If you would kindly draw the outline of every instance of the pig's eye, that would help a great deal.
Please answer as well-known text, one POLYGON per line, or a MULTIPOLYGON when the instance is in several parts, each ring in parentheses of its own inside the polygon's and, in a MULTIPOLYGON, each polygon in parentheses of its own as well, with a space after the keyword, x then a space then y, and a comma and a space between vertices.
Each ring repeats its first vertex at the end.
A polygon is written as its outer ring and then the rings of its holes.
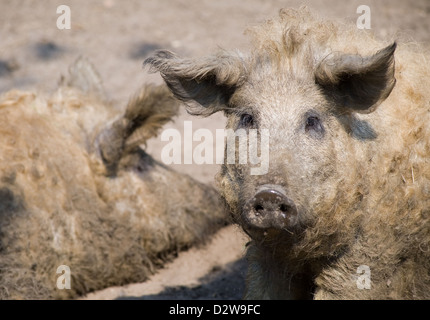
POLYGON ((314 115, 310 115, 306 117, 305 130, 306 132, 311 134, 318 138, 323 136, 324 132, 324 130, 323 126, 319 117, 314 115))
POLYGON ((239 125, 240 127, 244 127, 245 128, 250 127, 254 125, 254 119, 252 115, 248 114, 242 114, 240 118, 239 125))

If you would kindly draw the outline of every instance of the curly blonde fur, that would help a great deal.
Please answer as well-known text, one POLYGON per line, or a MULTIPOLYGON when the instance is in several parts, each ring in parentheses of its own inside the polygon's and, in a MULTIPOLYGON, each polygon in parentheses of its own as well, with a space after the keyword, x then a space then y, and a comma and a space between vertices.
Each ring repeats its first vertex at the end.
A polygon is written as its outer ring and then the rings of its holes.
POLYGON ((165 87, 146 86, 131 100, 123 116, 97 95, 64 86, 50 97, 40 93, 13 91, 3 94, 0 101, 0 299, 42 299, 75 298, 88 292, 108 287, 146 280, 153 272, 178 251, 203 241, 227 220, 219 205, 218 193, 213 188, 172 170, 159 163, 138 146, 156 133, 160 127, 176 113, 177 107, 165 87), (100 156, 100 133, 106 133, 101 145, 109 147, 117 137, 125 148, 117 151, 115 176, 108 176, 107 164, 100 156), (71 273, 71 289, 60 290, 57 286, 57 268, 62 265, 69 265, 71 273), (126 121, 133 121, 132 128, 119 134, 112 133, 112 123, 126 121), (138 129, 139 135, 132 136, 138 129))

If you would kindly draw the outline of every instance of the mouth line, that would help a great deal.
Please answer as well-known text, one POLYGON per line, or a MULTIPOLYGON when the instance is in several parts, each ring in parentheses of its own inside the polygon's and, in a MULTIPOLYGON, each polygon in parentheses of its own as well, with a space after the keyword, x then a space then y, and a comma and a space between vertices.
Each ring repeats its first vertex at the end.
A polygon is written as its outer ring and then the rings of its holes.
POLYGON ((300 233, 292 230, 289 228, 262 228, 246 225, 241 225, 244 231, 252 240, 263 243, 272 243, 272 241, 281 242, 285 246, 289 247, 295 243, 300 240, 300 233))
POLYGON ((292 235, 295 235, 295 233, 289 230, 285 227, 281 229, 287 232, 292 235))
POLYGON ((249 220, 246 216, 247 215, 242 214, 241 217, 241 221, 242 220, 241 224, 244 228, 244 229, 248 230, 252 232, 267 233, 278 232, 276 233, 282 232, 289 235, 294 236, 297 234, 296 229, 297 229, 295 224, 293 225, 289 225, 285 224, 281 225, 269 225, 267 226, 256 224, 249 220))
POLYGON ((272 229, 285 230, 290 233, 294 233, 291 230, 295 227, 298 222, 297 212, 294 206, 288 206, 288 210, 272 209, 262 209, 258 210, 258 207, 254 208, 249 206, 245 206, 241 212, 241 216, 244 223, 249 226, 258 229, 272 229))

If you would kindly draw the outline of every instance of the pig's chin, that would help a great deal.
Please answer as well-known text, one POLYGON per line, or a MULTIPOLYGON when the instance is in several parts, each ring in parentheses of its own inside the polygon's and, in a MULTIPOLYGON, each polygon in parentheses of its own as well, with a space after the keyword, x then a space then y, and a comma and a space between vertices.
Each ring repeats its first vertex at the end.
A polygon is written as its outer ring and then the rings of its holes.
POLYGON ((296 220, 288 217, 283 216, 275 218, 276 223, 269 223, 258 220, 246 213, 242 215, 242 226, 246 233, 248 233, 251 237, 256 238, 275 236, 282 234, 287 237, 294 237, 298 233, 299 229, 302 231, 298 226, 296 222, 290 220, 296 220))
POLYGON ((247 211, 242 212, 242 216, 245 225, 249 228, 261 230, 282 230, 286 231, 295 229, 297 224, 297 216, 288 214, 283 212, 274 214, 269 217, 262 217, 261 214, 257 214, 247 211))

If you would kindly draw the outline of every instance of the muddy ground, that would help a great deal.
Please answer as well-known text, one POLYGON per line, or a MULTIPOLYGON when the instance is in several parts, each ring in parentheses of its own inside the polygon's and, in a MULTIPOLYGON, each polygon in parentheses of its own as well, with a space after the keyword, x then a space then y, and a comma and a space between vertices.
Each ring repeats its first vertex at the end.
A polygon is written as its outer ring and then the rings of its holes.
MULTIPOLYGON (((413 40, 430 45, 430 0, 402 1, 398 0, 360 1, 327 0, 323 1, 240 0, 122 0, 86 1, 82 0, 66 1, 0 0, 0 93, 12 89, 37 90, 47 92, 55 90, 61 74, 66 74, 68 66, 79 56, 84 56, 94 63, 102 77, 108 98, 120 109, 131 95, 144 83, 150 82, 161 83, 161 78, 142 69, 142 61, 155 50, 161 48, 169 49, 185 56, 199 56, 208 54, 220 47, 228 49, 247 49, 247 38, 242 34, 245 29, 277 14, 281 7, 298 7, 304 3, 326 17, 356 22, 359 15, 356 11, 358 6, 364 4, 371 8, 371 29, 379 37, 413 40), (61 30, 57 29, 57 9, 58 5, 68 5, 71 10, 71 30, 61 30)), ((206 247, 181 252, 177 258, 144 283, 112 288, 89 294, 86 299, 240 299, 243 293, 246 265, 243 258, 247 238, 236 226, 230 226, 221 230, 206 247)), ((204 119, 192 118, 183 111, 176 121, 165 126, 182 130, 185 121, 192 121, 193 130, 204 127, 213 130, 224 127, 224 120, 220 114, 204 119)), ((175 169, 206 183, 211 183, 219 167, 215 165, 173 165, 175 169)), ((160 159, 161 149, 166 143, 158 139, 151 140, 147 149, 156 159, 160 159)))

